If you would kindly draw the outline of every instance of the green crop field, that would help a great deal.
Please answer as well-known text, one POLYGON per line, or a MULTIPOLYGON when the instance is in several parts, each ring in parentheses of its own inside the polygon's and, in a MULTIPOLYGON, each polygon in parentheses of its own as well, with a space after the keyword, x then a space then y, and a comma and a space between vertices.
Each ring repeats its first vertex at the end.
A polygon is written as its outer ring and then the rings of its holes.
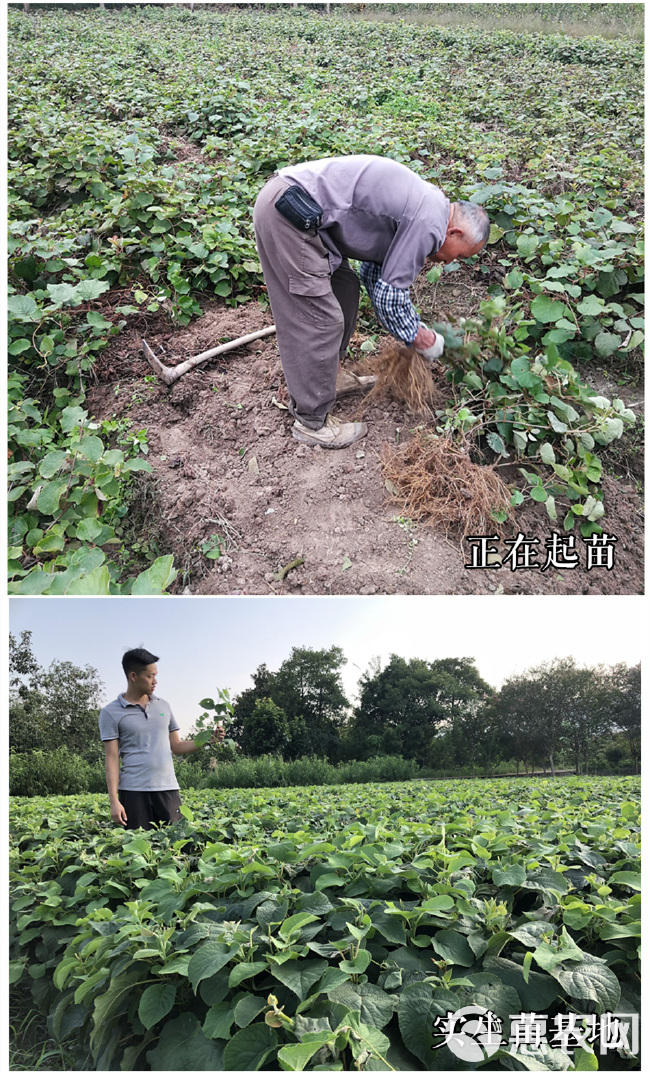
MULTIPOLYGON (((149 469, 145 428, 91 413, 87 397, 96 369, 121 333, 143 334, 154 325, 185 326, 211 301, 239 307, 266 301, 253 238, 251 208, 265 178, 284 163, 331 155, 367 152, 390 156, 443 187, 448 197, 470 199, 486 206, 493 223, 487 255, 460 274, 474 307, 474 319, 448 330, 446 375, 454 395, 437 418, 441 431, 469 443, 488 461, 513 458, 512 506, 538 501, 551 522, 587 537, 600 530, 609 447, 632 429, 636 411, 616 391, 640 377, 643 334, 643 42, 630 37, 567 36, 557 20, 548 34, 353 19, 295 9, 280 12, 188 10, 174 4, 101 11, 34 5, 28 14, 11 5, 8 56, 10 400, 10 589, 22 593, 154 593, 167 589, 177 576, 173 556, 128 532, 128 498, 149 469), (593 368, 606 370, 610 383, 589 386, 593 368)), ((427 317, 455 279, 438 265, 422 282, 417 299, 427 317)), ((379 330, 366 301, 361 321, 371 350, 379 330)))
POLYGON ((11 802, 11 976, 15 993, 46 1014, 49 1033, 71 1062, 56 1067, 87 1069, 327 1069, 410 1070, 490 1067, 496 1069, 633 1069, 640 1061, 618 1047, 602 1054, 597 1044, 543 1045, 532 1052, 514 1046, 515 1025, 524 1012, 548 1019, 548 1040, 558 1017, 579 1027, 639 1012, 640 859, 639 852, 640 783, 633 777, 392 784, 255 791, 187 791, 182 819, 174 828, 128 833, 110 826, 106 798, 90 795, 11 802), (469 1061, 456 1057, 445 1043, 443 1019, 467 1006, 480 1006, 502 1022, 502 1042, 486 1058, 469 1061))

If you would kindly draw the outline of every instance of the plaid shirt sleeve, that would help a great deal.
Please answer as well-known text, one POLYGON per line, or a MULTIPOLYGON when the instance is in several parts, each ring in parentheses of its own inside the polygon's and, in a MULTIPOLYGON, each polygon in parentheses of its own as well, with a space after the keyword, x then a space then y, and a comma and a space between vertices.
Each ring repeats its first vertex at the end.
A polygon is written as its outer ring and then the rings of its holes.
POLYGON ((377 318, 384 328, 397 338, 406 343, 412 343, 417 335, 421 322, 410 299, 409 291, 397 288, 381 280, 381 266, 371 262, 362 262, 360 268, 361 279, 371 299, 377 318))

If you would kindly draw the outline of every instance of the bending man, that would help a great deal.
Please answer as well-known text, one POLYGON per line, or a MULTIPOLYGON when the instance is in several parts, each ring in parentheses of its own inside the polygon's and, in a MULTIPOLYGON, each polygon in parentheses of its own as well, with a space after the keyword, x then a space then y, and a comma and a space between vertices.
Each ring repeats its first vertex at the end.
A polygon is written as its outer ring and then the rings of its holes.
MULTIPOLYGON (((181 801, 172 756, 197 751, 194 741, 181 741, 178 725, 168 702, 154 695, 157 679, 157 657, 143 648, 126 651, 121 662, 127 679, 127 690, 102 709, 99 716, 100 735, 105 747, 105 771, 112 819, 128 829, 142 828, 149 829, 156 822, 170 823, 179 820, 181 801)), ((211 744, 222 739, 226 733, 222 727, 213 736, 211 744)))
POLYGON ((290 410, 295 419, 291 434, 301 442, 331 448, 346 447, 366 434, 366 425, 358 422, 343 424, 330 414, 337 396, 359 386, 359 379, 338 370, 357 321, 360 287, 358 276, 349 265, 349 258, 361 261, 361 276, 381 325, 399 340, 414 346, 432 359, 442 354, 443 340, 423 325, 410 300, 409 289, 427 261, 447 263, 479 253, 487 241, 490 224, 485 210, 469 202, 450 203, 442 191, 397 162, 377 156, 361 155, 319 160, 285 167, 269 180, 257 198, 253 216, 257 247, 275 321, 280 355, 290 397, 290 410))

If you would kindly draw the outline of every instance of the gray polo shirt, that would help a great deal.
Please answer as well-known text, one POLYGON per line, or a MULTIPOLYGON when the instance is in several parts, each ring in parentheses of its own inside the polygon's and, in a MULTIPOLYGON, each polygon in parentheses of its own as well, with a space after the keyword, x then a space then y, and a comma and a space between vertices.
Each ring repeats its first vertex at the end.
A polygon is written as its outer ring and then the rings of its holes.
POLYGON ((343 257, 382 265, 381 277, 384 282, 400 289, 408 289, 424 266, 425 258, 439 249, 444 241, 449 220, 450 203, 441 190, 421 178, 404 165, 386 158, 370 155, 357 155, 323 159, 289 166, 278 170, 281 177, 302 186, 323 208, 323 221, 318 233, 329 252, 330 272, 336 271, 343 257))
POLYGON ((174 769, 169 733, 180 729, 168 702, 155 696, 143 707, 126 701, 122 694, 100 711, 99 724, 101 741, 118 740, 121 765, 118 790, 165 791, 179 788, 174 769))

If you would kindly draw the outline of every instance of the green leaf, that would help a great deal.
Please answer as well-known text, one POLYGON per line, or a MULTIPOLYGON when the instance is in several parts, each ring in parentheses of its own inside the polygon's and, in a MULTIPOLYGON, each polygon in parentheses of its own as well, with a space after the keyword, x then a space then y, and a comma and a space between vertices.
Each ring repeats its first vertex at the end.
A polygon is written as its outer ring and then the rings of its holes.
POLYGON ((543 867, 538 870, 527 872, 525 880, 522 884, 523 888, 531 889, 546 890, 550 889, 560 893, 566 893, 568 890, 568 883, 561 873, 553 871, 550 867, 543 867))
POLYGON ((58 512, 59 508, 60 499, 67 487, 67 481, 63 479, 48 482, 38 494, 37 505, 39 512, 46 515, 54 515, 58 512))
POLYGON ((584 315, 593 316, 598 316, 604 311, 605 305, 604 301, 598 298, 593 294, 588 294, 576 307, 578 312, 584 315))
POLYGON ((519 253, 524 257, 532 256, 539 244, 539 239, 534 235, 521 234, 517 240, 517 248, 519 253))
POLYGON ((547 417, 553 430, 559 433, 563 433, 568 431, 568 425, 558 419, 553 411, 549 410, 547 413, 547 417))
POLYGON ((528 389, 534 387, 540 383, 540 378, 530 372, 530 363, 528 358, 516 358, 511 362, 510 373, 521 387, 528 389))
POLYGON ((229 948, 222 943, 215 940, 211 940, 203 943, 200 947, 191 957, 188 967, 187 978, 194 988, 195 992, 201 980, 212 977, 233 958, 237 951, 236 947, 229 948))
POLYGON ((56 474, 62 467, 65 463, 68 457, 68 451, 58 450, 48 452, 39 465, 39 474, 43 477, 48 480, 56 474))
POLYGON ((39 310, 36 302, 30 295, 13 295, 8 297, 7 302, 7 307, 10 318, 24 322, 33 321, 39 319, 39 310))
POLYGON ((524 281, 523 274, 516 268, 510 271, 505 277, 505 281, 510 288, 517 289, 521 287, 524 281))
POLYGON ((152 467, 149 462, 142 458, 134 458, 128 460, 124 465, 124 471, 142 471, 153 472, 152 467))
POLYGON ((66 433, 77 427, 81 426, 85 421, 87 417, 87 412, 78 406, 72 406, 63 408, 60 420, 61 429, 66 433))
POLYGON ((566 993, 581 1001, 594 1002, 597 1012, 614 1011, 618 1006, 621 995, 621 988, 617 977, 602 959, 583 952, 583 962, 550 968, 549 972, 560 984, 566 993))
POLYGON ((541 461, 548 465, 553 465, 556 460, 555 453, 551 444, 547 442, 543 442, 540 447, 539 454, 541 461))
POLYGON ((403 988, 398 1007, 398 1019, 400 1031, 404 1044, 422 1063, 425 1068, 434 1068, 433 1062, 437 1052, 433 1047, 433 1025, 437 1018, 446 1016, 450 1012, 457 1011, 460 1007, 459 999, 455 992, 432 986, 428 983, 419 982, 403 988))
POLYGON ((142 994, 138 1009, 139 1018, 144 1027, 148 1029, 165 1017, 173 1007, 176 996, 176 987, 171 984, 160 984, 147 987, 142 994))
POLYGON ((21 353, 30 348, 31 344, 30 341, 24 338, 20 338, 13 341, 8 348, 8 352, 13 356, 21 353))
POLYGON ((77 538, 94 542, 103 530, 104 526, 97 518, 90 517, 84 519, 77 525, 75 534, 77 538))
POLYGON ((327 1042, 335 1038, 335 1032, 324 1030, 319 1032, 305 1035, 300 1043, 284 1045, 278 1052, 277 1059, 281 1068, 290 1072, 302 1072, 311 1058, 327 1042))
POLYGON ((223 1063, 224 1048, 222 1043, 212 1041, 203 1034, 199 1021, 193 1013, 186 1012, 165 1024, 156 1047, 147 1053, 147 1059, 154 1072, 167 1072, 172 1069, 176 1072, 212 1072, 225 1067, 223 1063))
POLYGON ((81 282, 75 287, 78 298, 82 301, 89 301, 94 300, 110 288, 110 284, 107 280, 89 279, 81 280, 81 282))
POLYGON ((288 961, 282 964, 270 964, 271 974, 296 994, 301 1001, 305 999, 310 989, 321 977, 327 968, 326 960, 301 959, 288 961))
POLYGON ((549 495, 545 501, 545 505, 549 518, 554 521, 557 521, 557 510, 555 501, 555 497, 549 495))
POLYGON ((139 575, 134 582, 132 589, 132 595, 141 595, 160 594, 177 578, 177 571, 173 566, 173 555, 158 557, 150 567, 139 575))
POLYGON ((306 926, 310 923, 317 921, 318 917, 309 912, 300 912, 286 918, 281 925, 280 930, 281 935, 285 938, 306 926))
POLYGON ((548 497, 548 493, 544 488, 539 486, 534 486, 530 491, 530 497, 534 500, 538 502, 545 502, 548 497))
POLYGON ((245 962, 236 965, 231 971, 228 982, 231 989, 238 987, 242 981, 253 977, 263 971, 268 970, 268 964, 263 961, 254 961, 250 963, 245 962))
POLYGON ((369 983, 356 984, 351 982, 347 982, 328 991, 328 996, 331 1001, 357 1011, 362 1022, 379 1029, 388 1024, 392 1017, 398 1001, 396 997, 388 994, 380 987, 375 984, 369 983))
POLYGON ((576 1072, 596 1072, 599 1067, 598 1059, 593 1050, 585 1049, 580 1045, 573 1050, 573 1065, 576 1072))
POLYGON ((602 331, 595 338, 594 343, 596 351, 603 357, 608 357, 619 350, 622 345, 622 338, 618 335, 612 332, 602 331))
POLYGON ((506 986, 512 987, 518 992, 523 1010, 530 1011, 542 1011, 550 1007, 559 994, 559 987, 555 980, 548 975, 533 971, 528 973, 528 983, 523 978, 523 966, 513 961, 497 956, 485 956, 482 967, 485 971, 496 974, 506 986))
POLYGON ((203 1024, 203 1033, 209 1038, 214 1038, 229 1039, 231 1032, 231 1028, 234 1022, 235 1014, 234 1009, 230 1003, 226 1002, 221 1002, 214 1005, 209 1009, 203 1024))
POLYGON ((106 565, 102 565, 97 567, 90 572, 76 579, 72 580, 67 589, 67 594, 74 595, 110 595, 110 574, 106 565))
POLYGON ((264 997, 254 994, 244 994, 237 1002, 234 1008, 234 1016, 235 1022, 239 1028, 247 1027, 259 1014, 263 1010, 269 1007, 264 997))
POLYGON ((432 944, 438 955, 449 963, 465 966, 471 966, 474 962, 474 955, 465 936, 451 929, 437 930, 432 939, 432 944))
POLYGON ((223 1069, 227 1072, 250 1072, 257 1072, 277 1046, 279 1040, 277 1035, 267 1024, 257 1023, 246 1027, 238 1031, 232 1039, 225 1046, 223 1058, 223 1069))
POLYGON ((635 890, 641 890, 641 877, 639 872, 621 870, 613 873, 607 877, 608 884, 613 884, 626 885, 635 890))
POLYGON ((84 436, 79 443, 76 448, 79 453, 92 462, 97 463, 101 458, 104 452, 104 445, 99 437, 90 435, 92 436, 84 436))
POLYGON ((526 871, 521 865, 515 864, 511 864, 502 869, 498 867, 492 868, 492 881, 497 887, 506 886, 521 887, 526 879, 526 871))
POLYGON ((537 320, 543 323, 554 323, 566 314, 566 307, 562 302, 550 299, 547 295, 538 295, 531 303, 531 312, 537 320))
POLYGON ((54 306, 60 306, 64 304, 80 304, 82 299, 78 297, 77 287, 71 285, 67 283, 61 284, 47 284, 47 290, 54 306))
POLYGON ((487 432, 486 439, 488 444, 494 452, 504 457, 509 457, 504 441, 501 436, 494 432, 487 432))

